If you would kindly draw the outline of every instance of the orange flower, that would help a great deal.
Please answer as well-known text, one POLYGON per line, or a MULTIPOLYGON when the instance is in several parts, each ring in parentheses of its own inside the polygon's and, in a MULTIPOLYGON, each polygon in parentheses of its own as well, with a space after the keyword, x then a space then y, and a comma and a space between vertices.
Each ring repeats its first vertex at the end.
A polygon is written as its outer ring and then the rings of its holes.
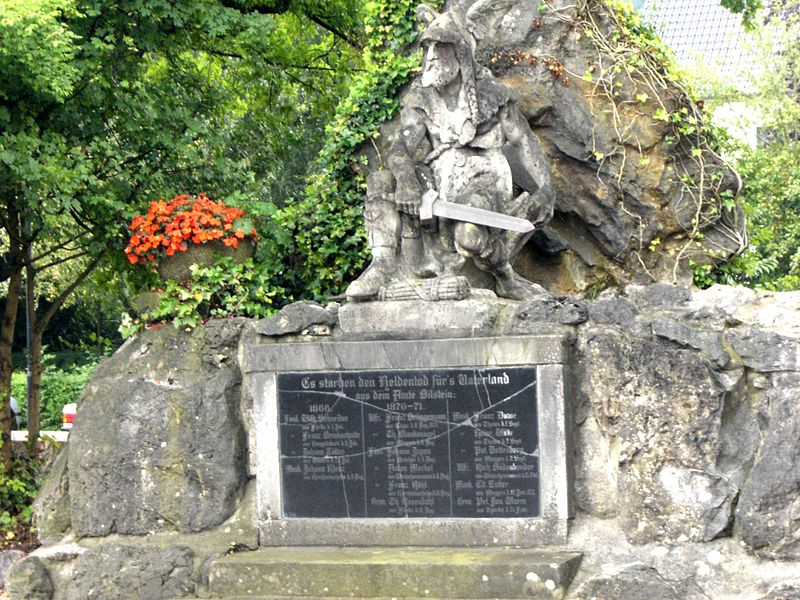
POLYGON ((158 200, 151 202, 148 213, 134 217, 129 227, 132 234, 125 252, 130 263, 137 264, 141 259, 152 263, 164 255, 171 256, 188 248, 187 243, 199 244, 221 239, 225 246, 237 248, 239 241, 247 236, 256 239, 256 231, 254 227, 247 235, 240 227, 233 231, 233 223, 245 214, 241 209, 226 206, 223 202, 213 201, 206 195, 201 193, 196 196, 178 195, 169 201, 158 200))

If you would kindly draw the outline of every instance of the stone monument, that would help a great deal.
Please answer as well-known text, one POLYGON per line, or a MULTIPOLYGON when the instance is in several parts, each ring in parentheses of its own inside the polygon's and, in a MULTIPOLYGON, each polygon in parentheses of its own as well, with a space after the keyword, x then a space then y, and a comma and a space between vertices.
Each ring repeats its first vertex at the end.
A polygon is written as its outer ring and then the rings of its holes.
MULTIPOLYGON (((242 361, 254 402, 251 446, 255 452, 257 514, 261 546, 347 546, 392 555, 411 545, 411 556, 441 555, 441 573, 457 568, 440 548, 456 548, 472 562, 487 552, 510 569, 493 596, 567 589, 581 554, 552 551, 551 546, 566 544, 571 515, 571 436, 567 379, 574 337, 558 325, 522 332, 495 328, 500 315, 547 291, 516 273, 511 262, 530 236, 553 216, 554 197, 549 162, 507 87, 476 61, 475 10, 438 13, 422 5, 418 10, 424 63, 403 103, 399 132, 391 143, 386 165, 368 176, 364 218, 374 260, 347 289, 348 303, 337 311, 335 337, 247 346, 242 361)), ((431 582, 429 589, 414 583, 407 595, 475 594, 452 583, 449 591, 431 582)), ((401 592, 387 584, 371 594, 391 597, 401 592)), ((231 568, 227 578, 241 577, 242 568, 231 568)), ((486 9, 492 2, 480 1, 474 7, 486 9)))
POLYGON ((454 11, 439 15, 423 4, 417 9, 422 32, 420 39, 424 55, 422 71, 404 102, 399 133, 389 149, 388 170, 372 172, 368 178, 368 196, 365 206, 365 223, 374 260, 364 273, 347 288, 348 300, 397 299, 461 299, 469 295, 469 285, 461 273, 466 261, 492 276, 498 297, 522 300, 545 290, 516 274, 510 263, 537 227, 547 223, 552 216, 555 197, 548 160, 516 104, 509 89, 475 60, 475 17, 488 2, 479 2, 464 13, 454 11))

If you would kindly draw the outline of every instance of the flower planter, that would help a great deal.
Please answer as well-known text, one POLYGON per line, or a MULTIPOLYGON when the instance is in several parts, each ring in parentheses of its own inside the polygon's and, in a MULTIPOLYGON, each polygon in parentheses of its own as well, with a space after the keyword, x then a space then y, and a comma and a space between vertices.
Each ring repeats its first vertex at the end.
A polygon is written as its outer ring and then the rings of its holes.
POLYGON ((246 238, 239 241, 238 248, 226 246, 220 241, 212 241, 201 244, 191 244, 186 251, 176 253, 171 256, 165 256, 159 262, 157 269, 162 279, 170 279, 182 282, 191 280, 191 266, 195 264, 202 267, 213 265, 220 256, 232 256, 235 262, 240 263, 254 256, 255 244, 251 239, 246 238))

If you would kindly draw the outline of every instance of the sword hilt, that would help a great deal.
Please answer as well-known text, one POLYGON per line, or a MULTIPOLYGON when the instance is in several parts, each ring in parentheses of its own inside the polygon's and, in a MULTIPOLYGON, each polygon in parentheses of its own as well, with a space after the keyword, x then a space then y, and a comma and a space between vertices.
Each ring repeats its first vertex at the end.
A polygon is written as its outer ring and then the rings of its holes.
POLYGON ((420 220, 422 223, 427 225, 433 222, 434 218, 433 209, 433 204, 438 198, 438 192, 434 189, 430 188, 422 196, 419 211, 420 220))

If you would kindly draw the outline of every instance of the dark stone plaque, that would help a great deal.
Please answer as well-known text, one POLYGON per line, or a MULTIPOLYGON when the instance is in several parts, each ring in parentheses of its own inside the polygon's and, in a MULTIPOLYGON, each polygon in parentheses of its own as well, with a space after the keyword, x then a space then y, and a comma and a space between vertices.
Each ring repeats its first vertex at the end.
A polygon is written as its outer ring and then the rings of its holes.
POLYGON ((539 463, 535 367, 501 367, 483 369, 458 369, 282 373, 277 375, 283 503, 285 517, 438 517, 539 517, 539 463))

